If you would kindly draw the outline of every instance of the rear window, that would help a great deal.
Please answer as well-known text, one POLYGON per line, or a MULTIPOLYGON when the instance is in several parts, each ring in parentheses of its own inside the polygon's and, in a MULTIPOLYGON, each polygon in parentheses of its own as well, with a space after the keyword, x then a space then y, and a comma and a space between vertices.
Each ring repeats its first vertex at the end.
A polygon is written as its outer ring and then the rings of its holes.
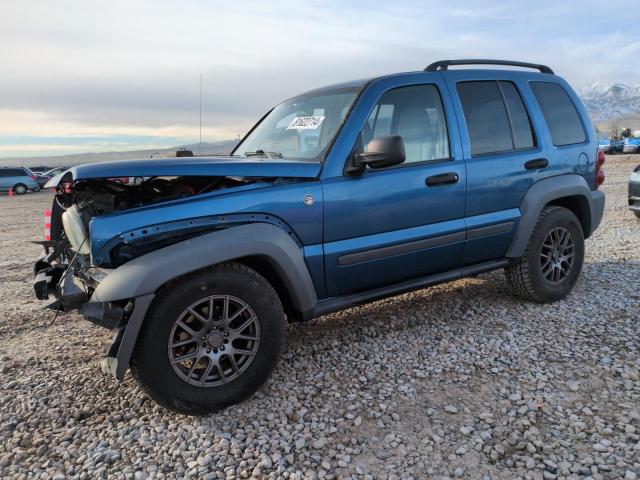
POLYGON ((479 155, 493 153, 499 153, 532 148, 535 144, 528 114, 518 91, 512 82, 502 81, 472 81, 458 83, 457 88, 464 114, 470 141, 472 155, 479 155))
POLYGON ((582 143, 586 140, 586 135, 579 115, 574 105, 569 96, 562 86, 555 83, 543 82, 531 82, 530 84, 533 92, 540 106, 548 126, 555 146, 561 146, 582 143))

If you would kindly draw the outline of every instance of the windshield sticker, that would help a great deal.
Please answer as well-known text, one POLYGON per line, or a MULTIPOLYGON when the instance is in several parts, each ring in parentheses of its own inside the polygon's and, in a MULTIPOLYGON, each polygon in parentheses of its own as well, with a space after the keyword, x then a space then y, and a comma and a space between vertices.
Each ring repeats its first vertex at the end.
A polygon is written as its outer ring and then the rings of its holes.
POLYGON ((287 128, 287 130, 292 129, 300 130, 317 129, 319 128, 326 116, 304 116, 302 117, 295 117, 291 122, 287 128))

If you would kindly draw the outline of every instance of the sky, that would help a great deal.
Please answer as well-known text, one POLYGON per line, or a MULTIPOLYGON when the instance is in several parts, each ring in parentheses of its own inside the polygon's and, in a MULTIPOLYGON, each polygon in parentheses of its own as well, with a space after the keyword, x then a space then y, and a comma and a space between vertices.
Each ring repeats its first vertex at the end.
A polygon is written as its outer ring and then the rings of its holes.
POLYGON ((111 0, 104 2, 89 0, 24 0, 0 2, 0 157, 8 157, 159 148, 198 142, 199 135, 199 83, 202 74, 203 96, 203 142, 233 139, 245 133, 269 108, 283 99, 322 85, 402 71, 420 70, 433 61, 448 58, 489 58, 512 59, 548 64, 577 89, 595 82, 640 83, 640 7, 638 0, 610 2, 583 0, 373 1, 303 1, 111 0))

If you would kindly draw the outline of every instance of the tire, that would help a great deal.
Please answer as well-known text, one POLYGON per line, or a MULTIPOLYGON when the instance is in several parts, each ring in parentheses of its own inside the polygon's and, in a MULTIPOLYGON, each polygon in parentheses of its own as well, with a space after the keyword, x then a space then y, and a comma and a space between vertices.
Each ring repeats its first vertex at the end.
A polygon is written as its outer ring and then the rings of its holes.
POLYGON ((26 185, 21 183, 18 183, 12 187, 13 192, 17 195, 23 195, 27 193, 28 189, 26 185))
POLYGON ((270 284, 255 271, 241 264, 227 263, 199 273, 180 278, 165 287, 159 292, 145 320, 134 350, 131 365, 133 376, 149 397, 168 409, 184 414, 201 415, 214 412, 248 398, 264 383, 277 363, 284 341, 284 312, 278 296, 270 284), (218 313, 223 320, 226 300, 227 317, 239 316, 227 324, 222 321, 215 323, 218 313), (212 318, 208 311, 214 311, 213 323, 220 326, 207 325, 198 319, 212 318), (241 324, 248 324, 238 335, 234 330, 241 324), (232 349, 240 353, 228 354, 232 349), (180 362, 174 359, 188 357, 180 362))
POLYGON ((505 269, 507 280, 518 295, 525 299, 541 303, 550 303, 566 297, 576 284, 582 268, 584 257, 584 237, 582 227, 576 216, 568 209, 556 206, 550 206, 545 208, 539 217, 524 254, 518 262, 505 269), (563 247, 565 241, 573 244, 573 248, 563 247), (558 248, 556 252, 548 245, 556 245, 558 248), (573 256, 568 261, 567 258, 572 252, 573 256))
POLYGON ((39 192, 41 189, 41 187, 42 186, 38 185, 31 189, 34 192, 39 192))
POLYGON ((144 182, 144 178, 142 177, 134 177, 133 183, 136 185, 139 185, 143 183, 144 182))

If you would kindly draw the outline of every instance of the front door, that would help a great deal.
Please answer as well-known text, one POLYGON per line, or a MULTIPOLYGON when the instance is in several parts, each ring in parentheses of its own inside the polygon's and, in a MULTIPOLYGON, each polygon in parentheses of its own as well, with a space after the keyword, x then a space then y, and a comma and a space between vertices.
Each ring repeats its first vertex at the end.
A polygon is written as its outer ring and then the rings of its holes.
POLYGON ((383 93, 364 124, 354 151, 367 145, 370 140, 379 136, 398 135, 402 137, 407 157, 403 164, 382 169, 367 169, 363 174, 329 178, 323 182, 325 209, 325 233, 324 246, 327 292, 330 297, 371 289, 454 268, 459 265, 465 238, 465 224, 464 220, 466 177, 464 159, 453 154, 450 131, 456 126, 451 107, 442 84, 434 83, 398 87, 383 93))

